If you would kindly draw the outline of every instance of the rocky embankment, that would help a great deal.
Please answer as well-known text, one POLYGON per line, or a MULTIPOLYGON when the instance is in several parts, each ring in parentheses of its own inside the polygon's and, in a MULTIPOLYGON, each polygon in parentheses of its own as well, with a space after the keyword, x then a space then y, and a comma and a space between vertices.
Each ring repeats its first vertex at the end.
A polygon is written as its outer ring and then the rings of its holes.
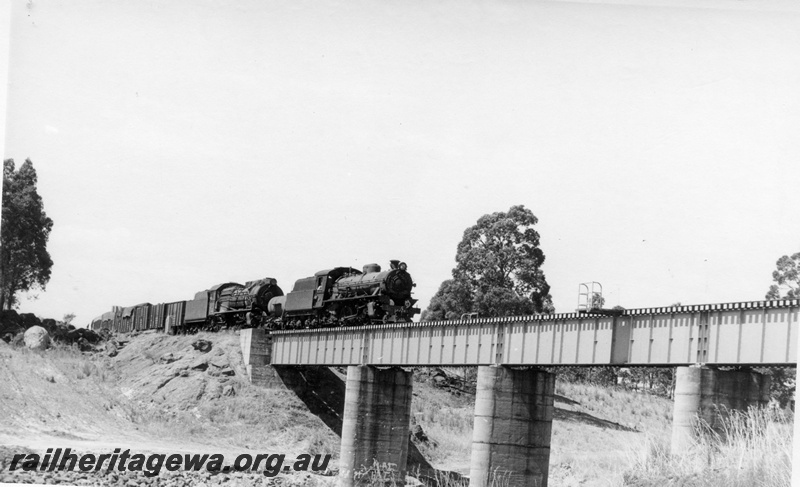
POLYGON ((0 341, 0 406, 0 482, 84 485, 298 485, 328 485, 334 483, 333 469, 322 475, 307 473, 282 473, 270 479, 261 473, 161 471, 157 477, 148 477, 142 472, 7 472, 14 454, 32 451, 42 456, 47 448, 64 448, 96 455, 111 453, 115 448, 130 449, 131 453, 223 454, 228 465, 240 454, 286 454, 287 461, 302 453, 333 455, 328 468, 336 468, 339 439, 318 417, 312 415, 293 391, 254 386, 248 382, 236 332, 204 333, 193 336, 169 336, 151 331, 138 334, 120 335, 82 351, 80 346, 56 342, 41 351, 25 346, 24 340, 0 341))

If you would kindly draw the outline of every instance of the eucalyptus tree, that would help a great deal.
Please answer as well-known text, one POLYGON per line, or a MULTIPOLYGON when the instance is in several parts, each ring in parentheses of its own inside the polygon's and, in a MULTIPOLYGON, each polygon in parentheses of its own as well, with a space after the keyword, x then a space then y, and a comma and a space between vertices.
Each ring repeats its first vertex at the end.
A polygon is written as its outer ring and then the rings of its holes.
POLYGON ((50 278, 53 262, 47 250, 47 245, 53 222, 45 213, 42 199, 37 191, 37 174, 29 158, 16 171, 13 159, 6 159, 3 164, 2 219, 0 223, 0 310, 11 309, 17 304, 17 294, 36 288, 44 289, 50 278))
POLYGON ((538 221, 532 211, 521 205, 512 206, 507 212, 497 212, 481 216, 476 224, 466 229, 456 251, 456 266, 452 272, 452 278, 443 282, 422 318, 428 320, 457 318, 465 313, 477 313, 481 316, 500 316, 554 312, 549 285, 541 268, 546 256, 540 247, 540 235, 534 228, 538 221))

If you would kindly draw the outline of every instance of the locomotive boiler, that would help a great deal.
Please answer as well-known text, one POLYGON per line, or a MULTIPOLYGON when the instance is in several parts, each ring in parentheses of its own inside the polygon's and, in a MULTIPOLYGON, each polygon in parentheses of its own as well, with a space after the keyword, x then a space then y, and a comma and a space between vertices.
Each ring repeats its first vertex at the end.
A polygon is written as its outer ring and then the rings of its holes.
POLYGON ((415 285, 407 269, 406 264, 397 260, 391 260, 389 270, 382 271, 378 264, 368 264, 360 271, 351 267, 338 267, 317 272, 314 276, 297 280, 291 292, 286 295, 273 298, 269 304, 269 313, 273 318, 281 317, 281 324, 285 327, 305 327, 397 322, 406 322, 421 311, 413 306, 418 300, 412 298, 411 293, 415 285))

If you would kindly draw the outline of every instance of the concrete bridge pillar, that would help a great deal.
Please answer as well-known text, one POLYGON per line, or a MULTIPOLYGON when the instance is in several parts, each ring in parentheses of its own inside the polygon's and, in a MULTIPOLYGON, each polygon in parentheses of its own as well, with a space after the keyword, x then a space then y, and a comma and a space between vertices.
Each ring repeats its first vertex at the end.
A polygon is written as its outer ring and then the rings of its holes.
POLYGON ((473 438, 471 458, 470 487, 486 487, 494 484, 516 486, 547 487, 553 413, 555 376, 539 369, 516 370, 503 366, 480 366, 478 370, 473 438))
POLYGON ((381 370, 371 366, 349 366, 347 374, 340 457, 340 485, 346 487, 356 485, 355 475, 364 468, 372 468, 375 463, 392 465, 397 482, 402 486, 405 476, 410 426, 412 391, 412 374, 399 368, 381 370))
POLYGON ((750 407, 765 407, 770 401, 770 377, 765 375, 750 371, 724 371, 706 367, 678 367, 676 371, 671 449, 673 454, 685 453, 695 445, 695 430, 700 420, 720 432, 721 423, 728 411, 733 410, 745 411, 750 407))

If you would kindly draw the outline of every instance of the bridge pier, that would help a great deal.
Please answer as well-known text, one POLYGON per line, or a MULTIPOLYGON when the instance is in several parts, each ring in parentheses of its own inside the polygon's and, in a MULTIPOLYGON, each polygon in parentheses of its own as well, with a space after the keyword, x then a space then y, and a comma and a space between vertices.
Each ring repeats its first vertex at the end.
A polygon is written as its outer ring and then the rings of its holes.
POLYGON ((341 441, 339 482, 342 487, 356 486, 355 474, 363 468, 372 468, 375 463, 392 465, 395 469, 390 475, 395 477, 400 485, 404 484, 408 449, 411 411, 412 389, 412 374, 399 368, 381 370, 371 366, 348 366, 341 441))
POLYGON ((770 377, 762 374, 750 371, 724 371, 704 366, 677 367, 674 399, 673 422, 671 449, 673 454, 685 453, 695 445, 695 431, 698 421, 702 420, 712 428, 720 431, 721 422, 729 410, 746 410, 750 407, 764 407, 769 403, 770 393, 770 377))
POLYGON ((470 477, 470 487, 485 487, 497 483, 511 487, 522 486, 547 487, 553 413, 555 375, 538 369, 515 370, 504 366, 479 366, 478 371, 470 477))

